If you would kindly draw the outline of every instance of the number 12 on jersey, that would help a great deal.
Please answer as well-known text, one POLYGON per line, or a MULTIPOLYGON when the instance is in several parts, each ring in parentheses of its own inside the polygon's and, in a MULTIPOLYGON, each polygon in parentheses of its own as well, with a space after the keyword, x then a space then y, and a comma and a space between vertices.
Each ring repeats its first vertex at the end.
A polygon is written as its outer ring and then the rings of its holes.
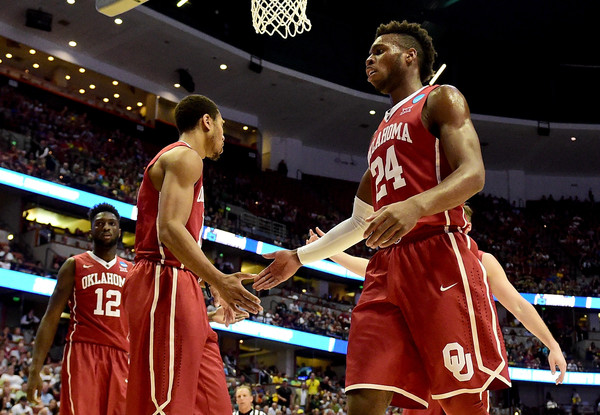
POLYGON ((96 308, 94 310, 94 315, 104 315, 112 317, 120 317, 120 311, 119 307, 121 303, 121 292, 117 290, 106 290, 106 296, 104 296, 104 288, 97 288, 95 292, 97 296, 96 308), (104 303, 104 299, 107 299, 106 303, 104 303))
POLYGON ((402 177, 403 169, 399 164, 395 152, 394 146, 390 145, 386 151, 385 162, 380 155, 371 163, 370 167, 371 175, 376 178, 375 184, 376 194, 376 201, 387 195, 387 183, 392 180, 393 190, 406 186, 406 180, 402 177))

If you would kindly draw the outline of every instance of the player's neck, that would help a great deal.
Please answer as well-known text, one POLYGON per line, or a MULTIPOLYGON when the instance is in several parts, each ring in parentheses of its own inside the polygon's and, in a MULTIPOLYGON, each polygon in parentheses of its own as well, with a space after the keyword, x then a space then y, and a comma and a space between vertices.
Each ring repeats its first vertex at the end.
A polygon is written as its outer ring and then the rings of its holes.
POLYGON ((179 141, 182 141, 199 154, 203 160, 206 156, 204 148, 205 135, 201 134, 195 130, 189 132, 185 132, 180 136, 179 141))
POLYGON ((111 261, 115 258, 117 249, 116 250, 116 245, 109 247, 104 247, 96 245, 94 245, 93 250, 94 255, 95 255, 100 258, 107 262, 111 261))
POLYGON ((396 86, 389 94, 393 106, 423 87, 423 85, 418 77, 407 77, 396 86))

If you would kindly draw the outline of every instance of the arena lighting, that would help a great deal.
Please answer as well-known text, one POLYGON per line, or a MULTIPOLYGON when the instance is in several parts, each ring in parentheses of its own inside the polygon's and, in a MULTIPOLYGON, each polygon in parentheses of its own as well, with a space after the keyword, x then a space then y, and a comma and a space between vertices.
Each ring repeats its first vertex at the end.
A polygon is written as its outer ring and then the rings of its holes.
POLYGON ((181 7, 189 1, 187 0, 179 0, 177 4, 176 3, 176 7, 181 7))
POLYGON ((105 197, 75 189, 69 187, 2 168, 0 168, 0 184, 8 186, 66 202, 85 207, 90 208, 100 203, 108 203, 114 205, 121 217, 137 220, 137 207, 123 202, 105 197))
POLYGON ((112 17, 126 12, 146 2, 148 0, 96 0, 95 4, 97 11, 107 16, 112 17))
POLYGON ((341 354, 347 354, 348 341, 329 337, 281 327, 271 325, 248 320, 244 320, 227 327, 218 323, 209 323, 213 329, 270 340, 283 343, 341 354))

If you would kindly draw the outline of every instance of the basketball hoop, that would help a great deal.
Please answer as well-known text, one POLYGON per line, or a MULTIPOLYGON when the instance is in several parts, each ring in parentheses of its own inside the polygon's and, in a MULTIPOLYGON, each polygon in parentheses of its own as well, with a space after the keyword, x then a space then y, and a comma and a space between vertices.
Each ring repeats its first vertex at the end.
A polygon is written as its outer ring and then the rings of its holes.
POLYGON ((256 33, 262 34, 266 33, 271 36, 276 32, 283 38, 293 37, 311 29, 311 23, 306 14, 307 0, 252 0, 251 5, 251 10, 253 25, 256 33))

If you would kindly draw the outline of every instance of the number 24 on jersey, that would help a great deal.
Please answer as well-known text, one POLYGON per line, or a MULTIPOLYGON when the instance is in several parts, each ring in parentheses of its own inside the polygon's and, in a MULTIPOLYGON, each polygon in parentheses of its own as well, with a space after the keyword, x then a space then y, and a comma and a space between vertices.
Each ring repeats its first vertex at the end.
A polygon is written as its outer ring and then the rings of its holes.
POLYGON ((406 186, 406 180, 402 176, 403 172, 403 168, 399 165, 393 144, 387 148, 384 161, 381 156, 379 156, 373 160, 370 166, 371 175, 375 178, 376 202, 388 194, 387 185, 391 183, 394 190, 406 186))

